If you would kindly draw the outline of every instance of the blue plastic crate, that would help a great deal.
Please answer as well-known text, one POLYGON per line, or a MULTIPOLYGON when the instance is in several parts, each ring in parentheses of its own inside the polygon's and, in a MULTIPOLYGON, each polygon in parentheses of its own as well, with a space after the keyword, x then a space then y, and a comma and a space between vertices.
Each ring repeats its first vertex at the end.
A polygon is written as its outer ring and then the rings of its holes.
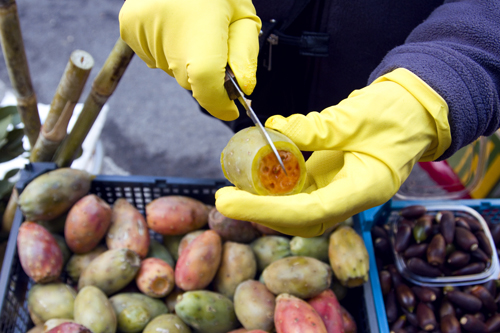
POLYGON ((383 225, 387 222, 391 212, 400 210, 404 207, 417 204, 426 205, 463 205, 474 209, 481 214, 488 217, 492 223, 500 223, 500 199, 479 199, 477 200, 456 200, 432 201, 426 200, 404 201, 391 200, 384 204, 365 211, 357 215, 355 220, 358 225, 370 257, 370 263, 369 280, 365 287, 365 301, 368 312, 371 314, 368 319, 371 332, 389 333, 390 331, 385 309, 384 300, 382 294, 377 267, 375 259, 375 253, 372 240, 371 230, 374 225, 383 225), (368 294, 367 290, 371 290, 371 294, 368 294))

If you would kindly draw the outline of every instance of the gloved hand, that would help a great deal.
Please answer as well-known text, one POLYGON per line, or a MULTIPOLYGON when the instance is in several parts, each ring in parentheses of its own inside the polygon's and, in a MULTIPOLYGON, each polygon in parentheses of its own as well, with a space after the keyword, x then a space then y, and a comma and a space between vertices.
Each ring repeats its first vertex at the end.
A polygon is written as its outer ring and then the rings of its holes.
POLYGON ((235 120, 238 116, 238 111, 233 101, 230 100, 223 86, 226 65, 229 64, 243 92, 250 95, 255 87, 258 49, 258 37, 262 23, 257 16, 251 0, 126 0, 122 7, 119 16, 121 37, 150 68, 160 68, 175 78, 184 89, 192 90, 193 96, 209 113, 222 120, 235 120))
POLYGON ((410 173, 416 161, 428 161, 437 159, 451 144, 451 136, 448 121, 448 105, 437 93, 418 77, 406 69, 397 69, 381 77, 365 88, 353 92, 343 101, 320 112, 312 112, 307 115, 293 115, 287 118, 275 115, 267 120, 266 126, 287 135, 303 151, 315 151, 306 162, 307 180, 302 193, 288 196, 257 196, 230 186, 216 191, 216 206, 219 212, 230 218, 256 222, 286 234, 310 237, 322 234, 326 229, 364 210, 384 203, 394 195, 410 173))

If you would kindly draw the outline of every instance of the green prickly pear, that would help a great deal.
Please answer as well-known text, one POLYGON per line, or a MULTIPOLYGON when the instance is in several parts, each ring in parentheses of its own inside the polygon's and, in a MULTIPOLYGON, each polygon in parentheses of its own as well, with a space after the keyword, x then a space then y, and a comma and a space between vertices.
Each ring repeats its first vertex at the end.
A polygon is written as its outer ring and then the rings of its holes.
POLYGON ((250 245, 256 256, 258 267, 258 271, 262 272, 268 265, 274 261, 291 255, 290 248, 290 239, 286 237, 282 236, 274 235, 264 236, 260 237, 253 241, 250 245))
POLYGON ((193 328, 198 332, 203 333, 217 333, 229 331, 237 327, 238 323, 234 310, 234 306, 231 300, 222 294, 206 290, 196 290, 194 291, 188 291, 179 296, 179 300, 175 306, 175 313, 187 324, 193 328))
POLYGON ((73 319, 74 301, 77 293, 72 287, 66 284, 58 282, 52 282, 54 283, 42 284, 36 284, 29 290, 27 299, 29 314, 35 324, 42 324, 51 319, 73 319))
POLYGON ((234 295, 234 306, 236 315, 239 321, 246 329, 250 330, 259 329, 270 332, 274 327, 274 318, 275 300, 276 296, 270 292, 264 284, 255 280, 248 280, 239 284, 234 295))
POLYGON ((107 250, 107 248, 103 245, 97 245, 94 249, 87 253, 81 254, 72 254, 67 263, 65 269, 68 274, 72 279, 73 281, 77 282, 80 276, 83 271, 90 263, 94 259, 107 250))
POLYGON ((149 322, 142 333, 156 333, 160 332, 177 333, 190 333, 191 331, 189 327, 175 314, 165 314, 158 316, 149 322))
POLYGON ((312 257, 296 256, 292 256, 277 260, 270 264, 264 271, 262 275, 266 286, 270 291, 277 295, 282 293, 286 293, 304 299, 316 296, 324 290, 329 288, 332 280, 332 270, 328 265, 312 257))
POLYGON ((161 243, 155 239, 151 238, 148 252, 147 257, 152 257, 161 259, 167 263, 172 267, 175 267, 175 261, 173 256, 167 248, 161 243))
POLYGON ((293 237, 290 241, 290 250, 292 255, 299 256, 306 256, 315 258, 324 262, 328 262, 328 250, 329 240, 328 236, 322 235, 316 237, 306 238, 297 236, 293 237))
POLYGON ((249 279, 254 279, 255 275, 256 275, 257 265, 254 253, 249 245, 228 241, 223 244, 222 250, 221 263, 213 282, 214 290, 232 299, 238 285, 242 282, 249 279))
POLYGON ((78 282, 78 288, 79 290, 86 286, 92 285, 101 289, 106 295, 110 295, 118 291, 123 288, 133 280, 140 267, 140 258, 134 251, 127 249, 115 249, 106 251, 90 262, 81 275, 78 282))
POLYGON ((18 204, 26 219, 30 221, 51 220, 66 212, 81 198, 89 192, 92 179, 96 177, 86 171, 68 168, 60 168, 41 175, 32 180, 25 188, 19 197, 18 204))
POLYGON ((337 278, 342 284, 348 287, 354 287, 359 286, 368 280, 369 262, 369 258, 367 250, 363 240, 360 235, 358 235, 354 229, 348 226, 341 226, 333 231, 329 240, 329 259, 331 267, 337 278))
POLYGON ((92 286, 85 286, 77 294, 74 305, 74 321, 88 328, 94 333, 115 333, 117 328, 117 320, 115 312, 108 298, 99 288, 92 286))

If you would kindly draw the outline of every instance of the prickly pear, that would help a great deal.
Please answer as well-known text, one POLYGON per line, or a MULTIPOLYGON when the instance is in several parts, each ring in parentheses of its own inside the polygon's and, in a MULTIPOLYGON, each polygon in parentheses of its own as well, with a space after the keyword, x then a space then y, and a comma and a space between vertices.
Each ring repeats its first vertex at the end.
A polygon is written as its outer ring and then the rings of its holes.
POLYGON ((193 328, 198 332, 203 333, 217 333, 229 331, 237 327, 238 323, 234 310, 234 306, 230 299, 221 294, 206 290, 196 290, 194 291, 188 291, 179 296, 179 300, 175 307, 176 314, 187 324, 193 328))
POLYGON ((149 228, 163 235, 182 235, 195 230, 199 229, 208 223, 208 219, 209 207, 200 201, 190 197, 184 196, 166 196, 155 199, 146 205, 146 220, 149 228))
POLYGON ((244 221, 232 219, 228 218, 223 215, 214 207, 209 213, 208 222, 209 227, 220 235, 223 241, 231 241, 241 243, 248 243, 254 240, 262 234, 253 226, 251 222, 244 221))
POLYGON ((65 269, 69 276, 71 277, 73 281, 77 282, 80 276, 83 271, 90 263, 94 259, 107 250, 107 248, 103 245, 97 245, 94 249, 87 253, 81 254, 72 254, 67 263, 65 269))
POLYGON ((274 316, 275 325, 277 333, 300 332, 328 333, 321 317, 312 306, 302 299, 286 293, 284 293, 277 296, 276 301, 276 306, 274 316))
POLYGON ((123 198, 119 198, 114 203, 112 208, 111 223, 106 238, 106 243, 109 249, 127 248, 137 253, 141 258, 145 258, 149 249, 150 237, 147 225, 144 216, 140 213, 138 209, 123 198))
POLYGON ((236 315, 241 324, 248 330, 259 329, 270 332, 274 327, 274 318, 275 300, 276 296, 269 291, 261 282, 254 280, 248 280, 239 284, 236 289, 234 296, 234 306, 236 315))
POLYGON ((259 195, 280 195, 295 194, 301 191, 306 179, 305 161, 303 155, 294 143, 286 136, 274 130, 265 129, 275 145, 286 170, 285 174, 270 146, 256 127, 248 127, 234 134, 221 154, 221 164, 225 177, 238 188, 259 195))
POLYGON ((257 262, 258 267, 258 271, 261 272, 271 263, 277 260, 291 255, 290 248, 290 239, 283 236, 272 235, 268 236, 264 236, 260 237, 253 241, 250 245, 255 254, 257 262))
POLYGON ((46 330, 45 333, 92 333, 92 331, 86 327, 80 324, 71 322, 65 322, 49 330, 46 330))
POLYGON ((135 278, 137 286, 145 295, 156 298, 160 298, 169 294, 173 289, 175 285, 174 278, 174 271, 172 267, 163 260, 156 258, 147 258, 142 261, 140 268, 135 278))
POLYGON ((94 333, 116 333, 117 321, 115 312, 108 298, 99 288, 92 286, 85 286, 77 294, 74 305, 74 321, 89 328, 94 333))
POLYGON ((282 293, 286 293, 304 299, 316 296, 323 291, 329 288, 332 280, 332 270, 327 264, 311 257, 299 256, 293 256, 280 259, 272 263, 264 270, 263 275, 266 287, 272 292, 277 295, 282 293))
POLYGON ((144 329, 143 333, 156 333, 160 332, 179 333, 190 333, 191 331, 189 327, 175 314, 164 314, 157 317, 150 321, 144 329))
POLYGON ((106 295, 110 295, 124 287, 133 280, 140 267, 140 258, 134 251, 127 249, 115 249, 106 251, 90 262, 81 275, 78 282, 78 288, 79 290, 86 286, 92 285, 101 289, 106 295))
POLYGON ((194 239, 182 252, 176 264, 175 271, 175 282, 178 287, 186 291, 191 290, 203 289, 212 281, 216 274, 221 260, 221 256, 222 248, 220 236, 213 230, 207 230, 194 239))
POLYGON ((52 234, 43 227, 37 223, 28 221, 22 223, 18 231, 17 246, 20 263, 25 273, 37 283, 47 283, 58 279, 62 270, 63 262, 62 252, 58 244, 52 234))
POLYGON ((355 287, 363 284, 368 279, 369 263, 369 259, 367 250, 363 240, 352 227, 345 226, 338 228, 330 235, 329 244, 329 256, 330 264, 338 280, 344 285, 351 287, 355 287))
POLYGON ((60 168, 41 175, 32 180, 25 188, 19 197, 18 203, 22 212, 26 219, 30 221, 49 220, 53 219, 69 210, 77 201, 89 192, 92 179, 96 177, 83 170, 67 168, 60 168))
POLYGON ((35 324, 42 324, 51 319, 73 319, 74 301, 77 293, 72 287, 66 284, 58 282, 52 282, 54 283, 42 284, 36 284, 29 290, 27 299, 29 314, 35 324))
POLYGON ((69 248, 75 253, 79 254, 88 252, 95 248, 103 238, 109 228, 111 220, 111 207, 105 201, 94 194, 88 194, 79 200, 73 205, 68 213, 65 224, 64 235, 69 248))

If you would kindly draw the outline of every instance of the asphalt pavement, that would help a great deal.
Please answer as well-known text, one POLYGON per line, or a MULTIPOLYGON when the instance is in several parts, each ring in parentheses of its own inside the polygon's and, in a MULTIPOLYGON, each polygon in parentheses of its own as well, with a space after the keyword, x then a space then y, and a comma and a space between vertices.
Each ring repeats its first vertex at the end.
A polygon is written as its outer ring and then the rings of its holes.
MULTIPOLYGON (((105 153, 101 170, 101 174, 118 174, 185 177, 196 178, 223 178, 219 160, 221 152, 233 133, 222 122, 199 111, 197 104, 189 92, 179 86, 174 79, 159 69, 149 69, 139 57, 134 56, 112 96, 108 100, 108 112, 100 138, 105 153)), ((75 0, 71 1, 57 0, 16 0, 22 33, 33 85, 39 103, 50 104, 72 51, 79 49, 91 53, 95 63, 79 102, 84 102, 93 81, 119 37, 119 27, 118 16, 123 0, 75 0)), ((3 54, 0 54, 0 80, 9 88, 10 84, 3 54)))

